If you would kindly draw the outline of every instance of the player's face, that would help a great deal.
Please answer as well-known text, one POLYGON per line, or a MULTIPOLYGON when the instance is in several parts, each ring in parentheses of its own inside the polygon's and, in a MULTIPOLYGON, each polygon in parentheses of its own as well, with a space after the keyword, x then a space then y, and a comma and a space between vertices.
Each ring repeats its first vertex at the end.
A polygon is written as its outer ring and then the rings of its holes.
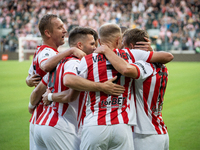
POLYGON ((59 47, 59 46, 64 44, 65 43, 64 38, 67 32, 64 26, 64 23, 58 18, 53 18, 51 21, 53 25, 53 32, 51 33, 51 37, 57 47, 59 47))
POLYGON ((86 39, 85 37, 83 44, 82 42, 83 46, 83 49, 82 49, 87 55, 93 53, 94 51, 95 49, 96 51, 95 41, 93 35, 89 34, 88 34, 86 39))

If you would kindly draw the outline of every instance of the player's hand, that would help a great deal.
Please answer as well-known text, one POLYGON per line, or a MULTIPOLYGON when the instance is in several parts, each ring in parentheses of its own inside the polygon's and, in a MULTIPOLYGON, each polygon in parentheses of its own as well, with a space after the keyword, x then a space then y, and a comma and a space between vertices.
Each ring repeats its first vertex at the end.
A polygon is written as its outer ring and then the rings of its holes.
POLYGON ((50 103, 52 102, 48 100, 48 94, 52 92, 48 89, 46 91, 42 96, 42 100, 45 106, 52 104, 50 103))
POLYGON ((28 110, 30 114, 32 114, 35 108, 31 109, 32 108, 28 107, 28 110))
POLYGON ((42 79, 40 75, 36 74, 33 72, 33 74, 27 79, 30 86, 37 86, 41 80, 42 79))
POLYGON ((124 94, 125 88, 123 86, 113 83, 113 80, 114 82, 117 78, 117 76, 114 77, 114 78, 107 80, 109 81, 104 82, 103 92, 110 95, 120 96, 123 92, 124 94))
POLYGON ((143 50, 148 51, 153 51, 153 48, 152 50, 150 39, 149 39, 145 37, 144 38, 147 42, 142 41, 140 42, 136 42, 136 46, 135 44, 134 48, 143 50))
POLYGON ((75 47, 72 47, 73 55, 79 58, 80 59, 85 56, 86 56, 86 53, 85 53, 81 50, 75 47))
POLYGON ((105 54, 105 52, 111 50, 107 45, 102 45, 98 47, 97 47, 95 51, 93 52, 96 53, 105 54))

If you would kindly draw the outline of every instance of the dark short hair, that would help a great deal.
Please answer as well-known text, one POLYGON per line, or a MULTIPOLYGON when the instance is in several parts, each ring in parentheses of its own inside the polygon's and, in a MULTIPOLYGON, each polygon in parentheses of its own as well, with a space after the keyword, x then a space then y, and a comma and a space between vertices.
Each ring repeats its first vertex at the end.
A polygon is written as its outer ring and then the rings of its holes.
POLYGON ((124 42, 125 42, 124 44, 128 46, 132 43, 134 45, 137 43, 135 42, 143 41, 147 41, 143 38, 145 37, 149 38, 148 33, 144 30, 136 28, 132 29, 128 29, 124 32, 123 37, 125 39, 124 42))
POLYGON ((76 27, 70 31, 68 39, 68 43, 70 47, 75 46, 77 42, 81 40, 81 41, 85 39, 83 38, 87 38, 85 37, 89 34, 93 35, 95 40, 99 39, 98 38, 98 35, 96 31, 90 28, 86 27, 76 27))
POLYGON ((50 31, 51 32, 53 32, 53 27, 51 21, 53 18, 58 18, 58 16, 53 14, 47 14, 41 18, 39 22, 39 30, 41 34, 41 36, 44 36, 45 35, 44 32, 46 29, 50 31))

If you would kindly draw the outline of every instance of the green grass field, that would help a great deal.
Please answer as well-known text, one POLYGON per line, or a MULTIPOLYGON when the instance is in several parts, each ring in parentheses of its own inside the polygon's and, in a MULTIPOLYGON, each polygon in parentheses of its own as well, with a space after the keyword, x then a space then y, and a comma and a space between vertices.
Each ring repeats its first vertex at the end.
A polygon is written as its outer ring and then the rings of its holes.
MULTIPOLYGON (((200 150, 200 107, 200 62, 172 62, 167 65, 169 72, 169 79, 166 91, 164 104, 163 111, 163 117, 168 129, 170 140, 170 150, 200 150)), ((33 89, 26 86, 25 79, 28 73, 28 70, 31 62, 29 61, 22 62, 14 61, 0 61, 0 66, 1 70, 0 75, 0 103, 1 101, 0 110, 0 150, 27 150, 29 143, 29 120, 31 116, 28 112, 28 106, 29 98, 30 94, 33 89)))

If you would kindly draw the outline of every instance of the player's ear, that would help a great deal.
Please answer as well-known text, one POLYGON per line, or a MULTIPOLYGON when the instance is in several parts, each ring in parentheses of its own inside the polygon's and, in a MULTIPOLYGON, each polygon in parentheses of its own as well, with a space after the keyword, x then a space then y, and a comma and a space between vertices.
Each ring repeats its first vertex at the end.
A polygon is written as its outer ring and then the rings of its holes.
POLYGON ((50 31, 49 30, 45 30, 44 33, 46 36, 47 37, 51 37, 50 31))
POLYGON ((82 51, 83 46, 81 42, 78 42, 77 44, 77 48, 81 49, 82 51))
POLYGON ((98 39, 99 45, 101 45, 101 43, 100 39, 98 39))
POLYGON ((134 49, 134 46, 131 42, 129 48, 132 49, 134 49))

